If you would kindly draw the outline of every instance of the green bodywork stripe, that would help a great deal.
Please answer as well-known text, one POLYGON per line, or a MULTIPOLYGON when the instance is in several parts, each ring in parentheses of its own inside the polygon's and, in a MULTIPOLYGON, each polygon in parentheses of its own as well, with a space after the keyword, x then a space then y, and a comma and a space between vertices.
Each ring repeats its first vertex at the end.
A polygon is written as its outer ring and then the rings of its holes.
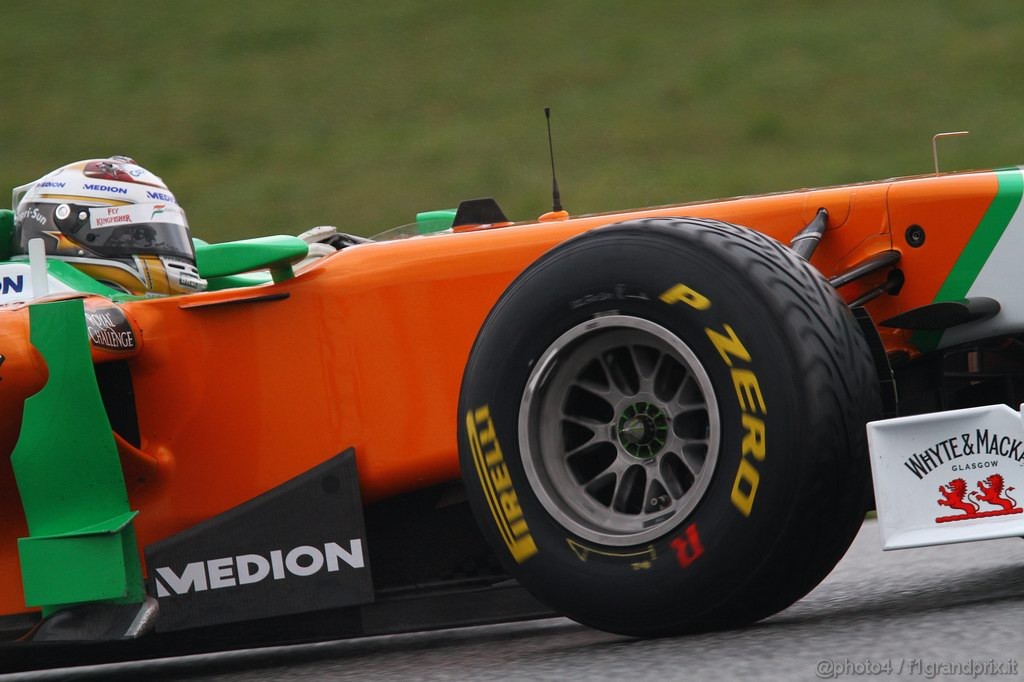
MULTIPOLYGON (((75 291, 99 295, 109 299, 121 295, 119 291, 105 285, 90 277, 64 261, 54 258, 47 258, 47 273, 75 291)), ((29 264, 28 257, 19 255, 10 259, 11 263, 29 264)))
POLYGON ((47 272, 51 275, 76 291, 95 294, 108 298, 112 298, 120 293, 116 290, 103 284, 83 273, 64 261, 51 258, 47 260, 47 272))
POLYGON ((5 260, 10 257, 11 245, 13 239, 14 229, 14 212, 8 209, 0 209, 0 260, 5 260))
POLYGON ((120 459, 100 394, 91 355, 82 299, 77 299, 30 305, 30 339, 47 364, 48 378, 43 388, 25 401, 20 437, 10 458, 30 535, 18 541, 26 605, 43 607, 44 616, 66 605, 94 601, 139 602, 145 598, 140 562, 120 459))
MULTIPOLYGON (((998 183, 997 193, 938 292, 933 302, 957 301, 965 298, 1019 206, 1024 195, 1024 176, 1018 167, 996 171, 998 183)), ((916 332, 911 339, 911 343, 924 353, 934 350, 939 346, 943 334, 942 330, 916 332)))

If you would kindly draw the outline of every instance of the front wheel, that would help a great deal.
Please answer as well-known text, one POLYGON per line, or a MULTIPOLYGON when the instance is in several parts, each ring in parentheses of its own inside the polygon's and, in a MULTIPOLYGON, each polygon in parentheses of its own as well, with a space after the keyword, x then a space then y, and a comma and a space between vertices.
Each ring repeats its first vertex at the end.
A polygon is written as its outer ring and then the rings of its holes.
POLYGON ((877 394, 869 352, 848 309, 818 273, 784 247, 751 230, 710 220, 671 219, 630 222, 581 235, 544 255, 508 288, 482 327, 466 368, 460 399, 460 455, 466 487, 481 528, 515 578, 556 611, 599 629, 637 635, 658 635, 745 624, 785 608, 819 583, 844 553, 863 518, 867 471, 864 423, 875 414, 877 394))

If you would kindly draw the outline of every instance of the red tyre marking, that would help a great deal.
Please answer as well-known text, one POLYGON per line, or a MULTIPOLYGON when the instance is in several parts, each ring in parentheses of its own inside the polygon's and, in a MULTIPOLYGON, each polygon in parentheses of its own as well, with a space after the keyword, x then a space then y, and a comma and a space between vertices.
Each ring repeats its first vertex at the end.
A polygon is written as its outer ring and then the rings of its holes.
POLYGON ((672 548, 676 550, 677 560, 681 567, 686 568, 702 555, 704 550, 700 540, 697 528, 695 524, 690 524, 684 531, 686 538, 679 537, 672 540, 670 544, 672 548))

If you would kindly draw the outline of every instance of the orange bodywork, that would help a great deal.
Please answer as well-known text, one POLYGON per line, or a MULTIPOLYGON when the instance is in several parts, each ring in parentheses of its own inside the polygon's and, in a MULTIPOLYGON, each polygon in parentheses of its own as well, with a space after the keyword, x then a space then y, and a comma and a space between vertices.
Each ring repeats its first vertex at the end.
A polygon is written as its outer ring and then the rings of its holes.
MULTIPOLYGON (((364 503, 459 477, 455 415, 462 373, 477 332, 500 294, 518 274, 551 247, 583 231, 636 218, 678 216, 712 217, 750 227, 786 243, 824 207, 829 211, 828 231, 810 262, 829 277, 881 251, 899 249, 907 284, 898 296, 881 296, 867 306, 876 321, 932 301, 955 260, 997 192, 997 179, 991 172, 877 183, 601 215, 480 229, 350 247, 317 262, 283 283, 120 304, 142 339, 141 349, 129 360, 141 439, 138 450, 119 438, 118 443, 140 546, 145 546, 259 495, 350 447, 355 447, 364 503), (921 248, 911 250, 901 236, 910 224, 928 225, 929 239, 921 248)), ((10 453, 18 435, 22 402, 46 382, 46 364, 28 341, 28 307, 0 308, 0 343, 5 360, 0 371, 0 400, 6 415, 0 426, 0 450, 10 453)), ((16 539, 28 535, 8 458, 0 458, 0 615, 24 611, 16 539)), ((849 301, 885 281, 882 271, 841 289, 849 301)), ((887 349, 915 352, 902 331, 882 330, 887 349)))

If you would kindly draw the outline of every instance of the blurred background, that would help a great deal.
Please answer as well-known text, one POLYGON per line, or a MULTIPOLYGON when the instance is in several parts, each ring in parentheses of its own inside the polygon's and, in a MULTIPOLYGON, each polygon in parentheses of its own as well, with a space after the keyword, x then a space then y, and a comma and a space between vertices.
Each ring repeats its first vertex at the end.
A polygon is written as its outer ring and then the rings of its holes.
POLYGON ((164 179, 188 212, 193 234, 214 241, 275 233, 296 233, 320 223, 367 236, 413 220, 416 212, 454 207, 462 199, 494 195, 513 220, 532 219, 550 208, 550 176, 543 107, 552 106, 555 151, 564 205, 577 214, 932 172, 931 137, 935 132, 968 129, 972 135, 939 146, 944 170, 1024 164, 1024 3, 995 1, 722 2, 474 1, 46 3, 4 0, 0 13, 6 38, 0 46, 0 187, 5 191, 76 159, 125 153, 164 179))

